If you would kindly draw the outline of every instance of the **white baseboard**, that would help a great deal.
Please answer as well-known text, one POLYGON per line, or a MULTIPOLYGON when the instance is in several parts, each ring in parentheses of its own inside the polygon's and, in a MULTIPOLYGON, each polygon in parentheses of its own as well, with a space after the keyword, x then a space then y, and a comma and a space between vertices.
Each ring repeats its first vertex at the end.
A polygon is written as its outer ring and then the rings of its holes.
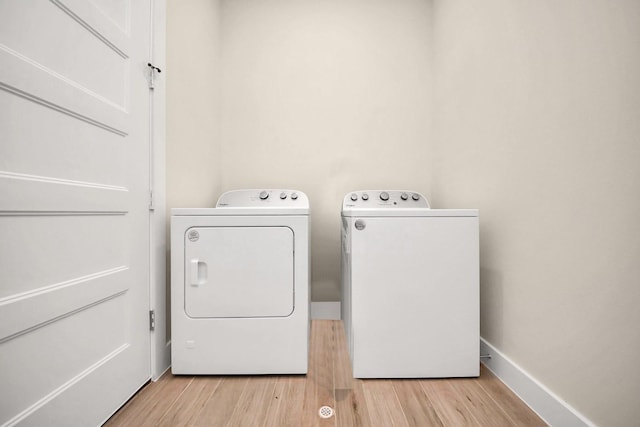
POLYGON ((567 427, 595 427, 595 424, 581 414, 561 399, 540 382, 525 371, 481 337, 480 344, 480 354, 492 356, 488 358, 483 358, 482 363, 492 372, 549 425, 567 427))
POLYGON ((310 310, 311 319, 334 320, 340 320, 341 316, 340 301, 331 301, 329 302, 311 302, 310 310))

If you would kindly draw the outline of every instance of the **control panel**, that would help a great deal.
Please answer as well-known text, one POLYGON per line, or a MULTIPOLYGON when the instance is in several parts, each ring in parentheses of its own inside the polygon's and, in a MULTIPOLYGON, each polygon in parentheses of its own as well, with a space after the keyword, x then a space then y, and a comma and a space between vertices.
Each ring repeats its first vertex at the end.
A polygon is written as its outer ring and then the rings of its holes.
POLYGON ((417 192, 400 190, 366 190, 362 191, 355 191, 347 194, 343 201, 343 208, 430 208, 428 201, 422 194, 417 192))
POLYGON ((286 189, 248 189, 246 190, 237 190, 229 191, 221 195, 217 202, 216 207, 284 207, 291 207, 308 208, 309 204, 307 196, 301 191, 286 189))

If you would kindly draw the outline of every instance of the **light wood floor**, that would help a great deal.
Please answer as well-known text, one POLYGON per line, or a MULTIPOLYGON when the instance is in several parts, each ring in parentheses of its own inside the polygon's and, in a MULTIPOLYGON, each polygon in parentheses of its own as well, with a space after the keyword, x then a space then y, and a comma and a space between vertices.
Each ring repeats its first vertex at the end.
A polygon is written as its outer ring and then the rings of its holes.
POLYGON ((307 376, 173 376, 169 372, 155 383, 149 383, 109 420, 104 426, 297 426, 521 426, 546 426, 544 422, 482 365, 480 377, 472 379, 362 380, 352 378, 342 321, 316 320, 312 322, 310 349, 309 370, 307 376), (335 415, 327 419, 319 418, 318 411, 324 404, 335 409, 335 415))

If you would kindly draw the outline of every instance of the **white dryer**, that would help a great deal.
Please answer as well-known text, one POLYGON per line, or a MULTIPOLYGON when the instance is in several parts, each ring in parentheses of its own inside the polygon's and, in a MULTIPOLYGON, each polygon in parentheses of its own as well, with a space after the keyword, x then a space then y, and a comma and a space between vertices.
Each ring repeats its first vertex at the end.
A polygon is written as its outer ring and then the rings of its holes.
POLYGON ((224 193, 219 199, 215 208, 188 208, 172 209, 171 224, 171 282, 172 370, 173 374, 303 374, 307 372, 309 330, 309 200, 303 192, 291 190, 238 190, 224 193))
POLYGON ((478 211, 473 209, 431 209, 423 194, 406 191, 358 191, 346 194, 342 206, 342 316, 346 330, 354 378, 405 378, 472 377, 479 375, 479 246, 478 211))

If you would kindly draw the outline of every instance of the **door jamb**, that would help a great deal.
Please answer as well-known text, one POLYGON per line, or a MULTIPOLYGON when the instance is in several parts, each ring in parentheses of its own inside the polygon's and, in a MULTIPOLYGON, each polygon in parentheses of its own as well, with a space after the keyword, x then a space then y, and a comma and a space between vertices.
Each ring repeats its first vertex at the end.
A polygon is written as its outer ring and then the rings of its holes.
POLYGON ((166 0, 151 0, 151 39, 149 57, 149 62, 160 68, 162 72, 155 75, 154 88, 150 90, 150 134, 149 138, 151 161, 150 188, 153 206, 149 213, 150 241, 150 294, 149 309, 155 313, 155 327, 150 332, 151 377, 154 382, 170 367, 170 341, 167 327, 168 315, 166 266, 167 251, 166 246, 166 83, 166 0))

